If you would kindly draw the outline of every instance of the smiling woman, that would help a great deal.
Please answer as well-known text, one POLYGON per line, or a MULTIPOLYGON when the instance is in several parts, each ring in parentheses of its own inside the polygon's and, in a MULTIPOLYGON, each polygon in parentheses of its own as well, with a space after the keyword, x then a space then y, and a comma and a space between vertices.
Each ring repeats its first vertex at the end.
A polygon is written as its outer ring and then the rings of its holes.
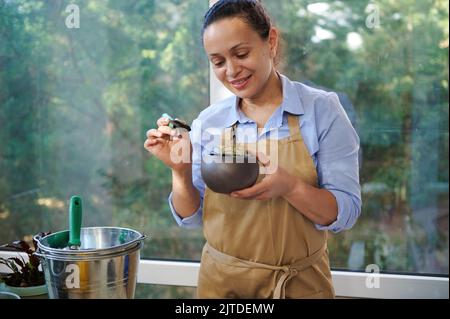
MULTIPOLYGON (((241 18, 232 18, 230 19, 222 19, 210 25, 204 32, 203 36, 205 49, 213 65, 214 72, 217 77, 229 90, 235 94, 239 92, 239 96, 244 100, 244 108, 249 107, 253 104, 257 105, 264 101, 265 104, 274 105, 279 105, 282 99, 281 92, 281 85, 277 79, 274 60, 278 46, 278 31, 274 28, 270 29, 267 39, 262 38, 258 33, 254 31, 250 25, 241 18)), ((265 122, 263 118, 260 124, 261 128, 265 122)), ((267 115, 270 116, 270 110, 267 115)))
MULTIPOLYGON (((165 117, 157 121, 158 129, 149 130, 144 147, 171 168, 173 188, 169 200, 173 215, 180 225, 190 227, 202 224, 206 240, 202 255, 198 284, 198 296, 204 298, 334 298, 327 248, 327 230, 338 232, 352 227, 361 212, 361 199, 358 175, 358 159, 359 139, 336 95, 291 81, 276 69, 275 58, 278 50, 279 34, 261 3, 253 0, 220 0, 206 13, 202 30, 204 48, 212 64, 217 79, 235 95, 231 98, 207 107, 196 120, 190 137, 187 133, 179 140, 170 139, 173 133, 165 117), (206 144, 204 131, 219 130, 221 146, 238 143, 254 151, 262 166, 275 166, 270 170, 266 170, 257 183, 230 193, 217 190, 207 181, 215 179, 210 174, 203 176, 205 162, 201 161, 206 144), (193 162, 177 163, 172 158, 172 148, 178 148, 177 143, 190 144, 192 139, 193 162), (259 141, 275 140, 275 147, 269 149, 259 148, 259 141), (254 132, 252 142, 243 133, 242 129, 254 132)), ((240 180, 246 176, 229 176, 230 180, 240 180)), ((220 166, 216 166, 218 179, 220 166)))
MULTIPOLYGON (((329 230, 330 257, 334 267, 364 271, 367 265, 376 265, 382 271, 413 271, 433 273, 448 273, 447 245, 448 229, 444 226, 448 216, 445 182, 448 178, 448 122, 437 114, 447 113, 448 91, 446 71, 438 72, 432 79, 425 76, 425 69, 434 69, 427 61, 438 61, 443 70, 447 70, 447 53, 441 50, 448 38, 438 14, 424 14, 423 7, 411 5, 418 16, 427 15, 426 20, 386 2, 379 2, 376 6, 359 1, 339 2, 326 1, 315 6, 305 3, 265 2, 281 28, 276 29, 259 1, 218 1, 206 14, 202 30, 204 47, 216 77, 232 96, 213 104, 199 115, 190 136, 193 149, 191 167, 185 171, 173 171, 173 189, 169 202, 174 217, 181 226, 191 228, 202 225, 208 243, 203 251, 198 293, 204 296, 255 296, 249 284, 239 292, 225 287, 244 282, 246 274, 236 274, 234 267, 227 267, 222 264, 245 261, 258 261, 249 268, 290 264, 279 253, 291 254, 290 249, 279 242, 304 241, 285 237, 280 241, 276 236, 283 233, 272 221, 281 220, 287 224, 293 221, 281 213, 273 217, 262 203, 269 201, 277 208, 276 198, 296 209, 289 216, 300 216, 322 234, 329 230), (305 150, 294 156, 295 161, 307 163, 300 179, 311 183, 292 182, 292 174, 299 173, 291 163, 281 161, 276 174, 266 175, 255 186, 226 195, 217 196, 206 184, 200 170, 203 153, 227 143, 228 138, 213 138, 212 132, 235 137, 237 143, 256 143, 266 139, 282 140, 300 132, 305 150), (274 58, 279 52, 280 29, 287 40, 284 70, 290 76, 305 83, 292 82, 280 72, 274 58), (429 51, 413 45, 415 37, 420 35, 434 50, 429 51), (383 31, 365 20, 379 21, 378 12, 389 12, 382 21, 383 31), (413 118, 428 128, 421 135, 409 119, 413 118), (431 187, 421 194, 415 181, 431 187), (360 195, 359 168, 364 181, 364 192, 360 195), (383 45, 398 37, 402 39, 393 47, 383 45), (356 224, 363 199, 365 212, 356 224), (431 162, 420 160, 426 153, 427 148, 431 162), (364 152, 358 148, 360 135, 364 144, 364 152), (330 93, 330 87, 339 90, 337 94, 330 93), (214 279, 209 274, 222 273, 214 279), (259 213, 253 217, 254 206, 259 213), (247 251, 242 242, 253 250, 247 251), (433 21, 426 25, 419 21, 433 21), (351 232, 340 232, 353 227, 351 232)), ((427 2, 426 7, 435 12, 448 16, 448 6, 443 2, 435 3, 427 2)), ((304 250, 310 253, 321 246, 306 242, 305 247, 298 243, 291 256, 304 250)), ((283 145, 277 152, 281 159, 288 157, 283 145)), ((170 133, 164 127, 164 122, 158 122, 160 134, 170 133)), ((274 296, 275 289, 269 288, 265 296, 274 296)), ((321 296, 318 288, 308 296, 321 296)), ((296 289, 289 283, 288 295, 296 289)), ((284 233, 296 234, 296 229, 284 233)))
MULTIPOLYGON (((361 214, 348 232, 357 214, 342 215, 328 233, 327 244, 336 294, 360 297, 419 297, 448 296, 448 188, 449 182, 448 85, 448 0, 438 0, 368 1, 261 0, 267 10, 257 28, 248 20, 238 37, 251 37, 251 42, 231 50, 238 42, 217 43, 206 53, 201 29, 209 32, 228 18, 216 19, 206 27, 201 19, 215 1, 202 0, 130 1, 78 0, 80 28, 68 28, 65 22, 70 17, 69 26, 75 26, 75 15, 65 11, 69 1, 0 0, 0 245, 19 239, 26 240, 41 231, 67 230, 67 204, 71 195, 78 192, 85 199, 86 225, 134 228, 152 236, 141 252, 144 273, 136 293, 139 298, 177 298, 194 296, 198 273, 180 260, 200 261, 205 238, 201 226, 205 217, 208 239, 216 233, 241 241, 210 245, 222 252, 234 252, 237 246, 250 247, 266 233, 274 239, 264 247, 255 246, 255 254, 293 253, 275 240, 280 232, 269 223, 274 219, 290 224, 283 214, 273 216, 263 206, 252 224, 246 221, 252 215, 241 211, 242 203, 272 201, 248 198, 269 196, 271 191, 259 176, 258 187, 225 197, 234 201, 217 201, 218 207, 211 208, 216 199, 203 182, 200 166, 202 155, 220 148, 220 135, 235 127, 237 145, 283 139, 290 138, 289 115, 297 117, 303 142, 317 172, 319 184, 335 194, 343 211, 351 212, 357 201, 347 203, 337 187, 339 177, 331 172, 342 164, 330 158, 348 138, 325 129, 329 123, 342 124, 329 117, 341 104, 360 139, 358 161, 362 203, 361 214), (192 174, 173 176, 180 184, 173 185, 172 170, 141 146, 146 132, 163 112, 185 120, 193 128, 190 138, 193 159, 192 174), (272 26, 278 37, 275 59, 267 62, 275 66, 279 88, 283 93, 282 106, 270 116, 238 96, 254 96, 256 76, 269 64, 251 65, 247 62, 272 53, 269 39, 272 26), (182 208, 174 192, 169 204, 166 197, 190 179, 199 196, 182 208), (394 273, 409 282, 409 275, 433 274, 447 280, 447 289, 435 289, 435 278, 421 277, 407 285, 386 281, 394 273), (380 289, 368 289, 364 284, 365 270, 378 269, 383 273, 380 289), (222 227, 205 206, 225 221, 233 217, 247 227, 222 227), (166 277, 149 266, 156 258, 157 267, 173 269, 158 259, 173 260, 174 270, 166 277), (228 67, 235 75, 222 84, 214 73, 228 67), (316 114, 307 107, 313 100, 306 87, 315 87, 316 114), (333 150, 324 155, 322 141, 330 140, 333 150), (218 66, 212 65, 209 53, 218 53, 218 66), (283 51, 280 55, 280 36, 284 39, 283 51), (270 13, 270 28, 265 22, 270 13)), ((313 181, 312 168, 302 173, 295 166, 279 165, 290 174, 300 173, 313 181)), ((294 252, 317 249, 300 240, 294 252)), ((313 222, 316 228, 328 227, 330 220, 320 219, 313 222)), ((280 145, 297 143, 300 138, 293 138, 280 145)), ((272 90, 274 104, 280 91, 272 90)), ((213 10, 211 17, 226 11, 213 10)))

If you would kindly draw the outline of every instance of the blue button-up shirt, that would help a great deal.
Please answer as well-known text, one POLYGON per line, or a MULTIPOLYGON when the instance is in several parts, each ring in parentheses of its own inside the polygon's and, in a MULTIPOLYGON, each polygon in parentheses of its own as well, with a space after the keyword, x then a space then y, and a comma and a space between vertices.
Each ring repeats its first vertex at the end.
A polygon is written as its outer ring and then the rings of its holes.
POLYGON ((220 138, 210 137, 221 133, 226 128, 238 122, 238 128, 236 134, 237 142, 240 142, 240 131, 245 130, 245 142, 252 143, 267 138, 275 138, 280 139, 288 137, 290 133, 287 118, 287 113, 299 115, 299 122, 302 136, 317 170, 318 175, 319 187, 329 190, 336 198, 338 209, 337 219, 330 225, 316 225, 316 229, 337 232, 352 228, 361 212, 361 193, 359 179, 359 166, 358 162, 359 138, 339 100, 337 94, 319 90, 297 82, 290 81, 287 77, 280 75, 282 81, 283 101, 266 123, 264 128, 258 132, 257 124, 243 113, 238 106, 239 99, 235 96, 210 106, 201 112, 198 117, 193 123, 190 135, 193 147, 192 159, 193 183, 200 193, 201 197, 201 203, 199 209, 190 217, 182 218, 177 214, 173 206, 171 193, 168 200, 173 215, 176 221, 180 226, 188 228, 196 228, 202 225, 203 196, 205 191, 205 184, 200 174, 201 156, 202 152, 214 150, 214 143, 220 143, 220 138), (253 135, 246 132, 254 132, 253 135))

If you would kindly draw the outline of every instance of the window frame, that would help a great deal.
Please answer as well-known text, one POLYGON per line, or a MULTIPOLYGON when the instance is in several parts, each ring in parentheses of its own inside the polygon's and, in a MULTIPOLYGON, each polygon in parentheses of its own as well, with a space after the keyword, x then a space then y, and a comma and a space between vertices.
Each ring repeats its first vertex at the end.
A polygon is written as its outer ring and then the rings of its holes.
MULTIPOLYGON (((331 272, 336 294, 337 297, 352 298, 398 299, 449 299, 449 278, 444 276, 401 275, 399 274, 376 274, 360 272, 331 270, 331 272), (375 282, 375 278, 370 276, 376 276, 379 281, 379 287, 370 288, 366 287, 366 281, 375 282)), ((148 259, 141 259, 139 265, 137 283, 142 284, 146 284, 170 286, 175 286, 196 287, 200 265, 200 262, 179 261, 148 259)), ((13 257, 17 257, 17 253, 9 251, 0 251, 0 257, 6 258, 13 257)), ((0 265, 0 273, 9 271, 4 265, 0 265)), ((21 254, 26 260, 27 254, 21 254)))
MULTIPOLYGON (((348 298, 403 299, 449 299, 449 277, 410 275, 388 274, 383 273, 375 275, 371 273, 331 270, 332 278, 335 288, 336 296, 348 298), (366 281, 373 282, 375 278, 370 276, 377 276, 377 281, 379 278, 379 287, 370 288, 366 287, 366 281)), ((191 262, 152 260, 145 259, 140 262, 138 274, 138 283, 161 285, 169 285, 193 287, 197 286, 198 273, 200 266, 200 262, 191 262)))

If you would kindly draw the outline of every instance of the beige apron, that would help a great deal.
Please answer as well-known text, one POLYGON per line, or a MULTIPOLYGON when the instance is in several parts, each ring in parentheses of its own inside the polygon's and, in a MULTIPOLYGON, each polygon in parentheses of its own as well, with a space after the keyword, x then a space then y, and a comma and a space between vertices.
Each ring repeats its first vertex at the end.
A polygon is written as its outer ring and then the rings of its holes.
MULTIPOLYGON (((204 197, 203 220, 204 234, 207 241, 202 254, 197 293, 199 298, 334 298, 334 290, 331 277, 327 246, 327 232, 317 230, 312 222, 306 218, 284 199, 280 197, 267 200, 248 200, 232 198, 228 195, 216 193, 207 188, 204 197)), ((302 138, 297 116, 289 114, 288 121, 291 136, 277 141, 278 153, 278 164, 292 174, 299 177, 308 184, 317 186, 317 174, 316 169, 302 138)))

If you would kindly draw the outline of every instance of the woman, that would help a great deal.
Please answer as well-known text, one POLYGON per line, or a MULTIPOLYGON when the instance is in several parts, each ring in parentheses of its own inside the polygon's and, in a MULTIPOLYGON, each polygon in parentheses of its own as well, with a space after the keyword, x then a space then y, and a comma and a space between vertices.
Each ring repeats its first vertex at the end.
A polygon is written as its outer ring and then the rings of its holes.
MULTIPOLYGON (((168 118, 160 118, 157 123, 158 127, 147 132, 146 149, 172 168, 173 188, 169 201, 174 217, 181 226, 194 227, 202 224, 207 242, 203 250, 198 285, 198 297, 203 298, 334 298, 334 291, 330 270, 327 246, 327 229, 336 232, 351 228, 360 214, 361 202, 358 168, 359 139, 339 101, 336 94, 318 90, 290 80, 277 72, 275 64, 280 36, 260 2, 250 0, 232 1, 221 0, 206 13, 202 32, 204 48, 212 64, 216 76, 235 96, 205 109, 194 122, 190 140, 188 133, 181 136, 168 126, 168 118), (249 136, 242 137, 239 132, 254 131, 252 143, 275 138, 278 159, 276 167, 253 186, 227 195, 216 193, 207 188, 201 178, 199 158, 208 140, 203 134, 214 127, 222 132, 223 139, 231 129, 236 129, 236 140, 249 140, 249 136), (174 160, 174 149, 192 151, 193 162, 174 160)), ((258 152, 259 161, 265 166, 271 167, 271 155, 258 152)))

